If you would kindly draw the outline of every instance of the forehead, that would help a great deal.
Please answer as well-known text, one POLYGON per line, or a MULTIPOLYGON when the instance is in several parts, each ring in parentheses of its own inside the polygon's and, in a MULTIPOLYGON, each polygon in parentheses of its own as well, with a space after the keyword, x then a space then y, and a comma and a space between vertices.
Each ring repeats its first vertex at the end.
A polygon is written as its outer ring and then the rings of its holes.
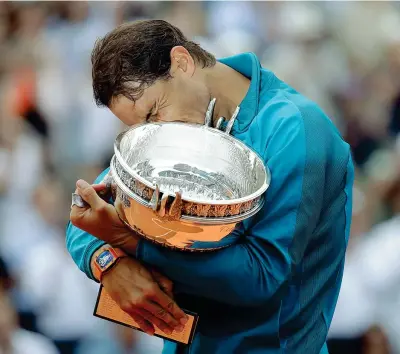
POLYGON ((137 100, 133 101, 127 97, 119 95, 113 98, 110 104, 110 110, 119 118, 123 120, 131 118, 134 116, 140 117, 141 116, 146 116, 149 111, 152 107, 157 98, 162 94, 163 86, 161 83, 157 82, 151 86, 144 89, 142 94, 137 100))
POLYGON ((141 122, 146 115, 151 106, 150 101, 146 97, 144 93, 140 98, 134 101, 122 95, 117 97, 113 98, 109 107, 113 114, 125 123, 129 125, 133 124, 137 124, 141 122))

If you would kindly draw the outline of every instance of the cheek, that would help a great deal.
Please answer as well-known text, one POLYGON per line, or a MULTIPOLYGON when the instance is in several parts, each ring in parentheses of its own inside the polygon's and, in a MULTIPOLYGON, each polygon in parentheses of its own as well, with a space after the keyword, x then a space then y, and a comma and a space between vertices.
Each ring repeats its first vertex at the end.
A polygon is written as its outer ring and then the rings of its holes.
POLYGON ((186 122, 200 124, 204 124, 205 114, 209 101, 209 95, 205 92, 203 88, 198 85, 180 80, 169 86, 164 92, 169 92, 165 97, 164 103, 162 103, 157 115, 154 120, 164 122, 186 122))
POLYGON ((156 120, 160 122, 182 122, 200 124, 204 124, 205 116, 197 111, 189 108, 185 109, 184 107, 176 107, 169 110, 165 110, 164 112, 160 112, 156 120))
POLYGON ((205 119, 205 115, 208 104, 208 100, 206 100, 204 104, 200 99, 197 99, 192 96, 190 98, 186 98, 182 97, 182 99, 176 101, 168 106, 160 110, 156 118, 156 121, 172 122, 176 121, 194 123, 199 124, 203 124, 205 119))
POLYGON ((124 124, 127 126, 130 126, 142 123, 142 118, 139 118, 138 114, 135 112, 135 108, 134 106, 130 101, 126 103, 124 102, 120 104, 113 104, 115 105, 110 107, 110 110, 114 115, 116 117, 124 124))
POLYGON ((143 123, 146 121, 139 119, 135 118, 134 116, 128 117, 124 116, 126 117, 118 117, 121 122, 125 125, 129 127, 134 125, 143 123))
POLYGON ((166 108, 160 111, 154 121, 159 122, 171 122, 179 120, 178 116, 179 117, 180 116, 177 111, 175 106, 175 108, 166 108))

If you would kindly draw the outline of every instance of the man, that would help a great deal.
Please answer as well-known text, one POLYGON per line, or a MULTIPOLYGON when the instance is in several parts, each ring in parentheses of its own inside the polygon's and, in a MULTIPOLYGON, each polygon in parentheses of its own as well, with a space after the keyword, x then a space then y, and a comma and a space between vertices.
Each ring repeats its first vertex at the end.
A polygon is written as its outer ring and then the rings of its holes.
POLYGON ((146 332, 152 333, 154 325, 167 333, 172 329, 179 330, 185 318, 178 305, 198 313, 200 319, 192 345, 183 348, 172 342, 165 341, 164 353, 305 353, 310 354, 327 353, 325 341, 339 292, 351 218, 353 171, 350 150, 333 125, 317 105, 298 93, 261 66, 255 55, 248 53, 216 61, 214 56, 186 38, 179 29, 164 21, 152 20, 130 23, 117 28, 97 43, 92 55, 94 95, 99 105, 107 106, 126 125, 158 121, 176 121, 203 124, 206 110, 211 99, 216 98, 213 120, 215 124, 219 117, 231 117, 238 105, 240 109, 230 133, 260 154, 271 170, 272 180, 263 209, 256 215, 240 224, 230 236, 236 238, 236 244, 212 253, 190 254, 161 248, 132 234, 120 221, 113 206, 102 200, 96 192, 105 187, 100 182, 106 172, 100 175, 93 186, 82 180, 77 181, 77 192, 90 206, 85 208, 72 206, 71 221, 67 230, 67 246, 77 265, 92 279, 100 279, 105 288, 124 310, 132 315, 146 332), (112 253, 114 258, 123 257, 103 275, 98 266, 112 253), (103 251, 109 245, 123 249, 132 257, 124 257, 122 252, 103 251), (164 276, 173 281, 175 301, 171 299, 171 285, 164 276), (153 273, 154 268, 164 275, 153 273))

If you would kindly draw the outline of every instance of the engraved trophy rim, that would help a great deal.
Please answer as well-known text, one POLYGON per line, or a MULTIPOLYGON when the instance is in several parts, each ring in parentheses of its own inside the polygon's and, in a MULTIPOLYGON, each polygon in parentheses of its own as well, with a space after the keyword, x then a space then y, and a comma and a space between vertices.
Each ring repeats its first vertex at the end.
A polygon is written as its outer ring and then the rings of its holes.
MULTIPOLYGON (((260 211, 263 206, 265 202, 265 198, 261 197, 257 202, 256 206, 247 211, 243 213, 231 216, 215 217, 206 217, 185 215, 181 215, 180 220, 199 224, 208 225, 219 225, 236 223, 244 220, 254 215, 260 211)), ((114 155, 111 160, 110 167, 111 174, 114 181, 117 186, 125 195, 146 207, 151 208, 152 206, 150 202, 144 199, 132 191, 121 179, 116 170, 115 165, 115 159, 118 158, 114 155)))
MULTIPOLYGON (((271 173, 264 161, 258 153, 239 140, 220 130, 203 125, 190 123, 172 122, 154 122, 150 123, 143 123, 132 126, 117 135, 114 144, 114 155, 123 169, 133 178, 137 180, 153 190, 156 190, 156 185, 148 180, 142 177, 131 168, 128 165, 123 158, 120 151, 120 145, 122 140, 127 133, 138 129, 150 126, 157 126, 170 125, 183 126, 187 128, 203 129, 212 134, 220 135, 234 145, 238 145, 243 149, 251 152, 263 168, 264 176, 262 185, 254 192, 243 197, 231 199, 220 200, 204 199, 200 200, 195 198, 183 197, 182 199, 188 202, 211 205, 228 205, 244 203, 255 199, 261 196, 269 187, 271 180, 271 173)), ((120 180, 119 175, 118 177, 112 162, 111 167, 114 171, 112 176, 118 178, 128 192, 130 197, 147 206, 148 202, 135 194, 120 180)), ((215 218, 215 223, 220 223, 227 219, 231 222, 248 213, 256 209, 259 211, 261 207, 251 210, 236 217, 232 216, 233 219, 229 219, 231 217, 215 218)), ((195 221, 200 219, 196 217, 182 215, 182 219, 191 220, 195 221)), ((169 196, 174 197, 175 195, 168 191, 164 191, 160 187, 160 191, 169 196)), ((247 218, 252 215, 246 215, 247 218)), ((264 198, 260 198, 262 201, 264 198)))

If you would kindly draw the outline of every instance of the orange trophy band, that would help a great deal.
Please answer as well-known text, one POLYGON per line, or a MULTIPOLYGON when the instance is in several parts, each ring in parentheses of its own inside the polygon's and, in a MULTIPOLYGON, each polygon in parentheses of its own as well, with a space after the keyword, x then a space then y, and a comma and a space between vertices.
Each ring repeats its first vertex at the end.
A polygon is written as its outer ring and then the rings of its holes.
POLYGON ((180 249, 190 248, 195 241, 210 242, 219 242, 235 228, 236 222, 230 224, 220 225, 208 225, 191 223, 180 220, 168 220, 168 218, 159 218, 153 210, 133 200, 131 201, 129 206, 125 206, 117 199, 115 206, 121 218, 129 227, 133 228, 142 235, 147 235, 145 237, 158 243, 162 243, 167 246, 176 247, 180 249))

